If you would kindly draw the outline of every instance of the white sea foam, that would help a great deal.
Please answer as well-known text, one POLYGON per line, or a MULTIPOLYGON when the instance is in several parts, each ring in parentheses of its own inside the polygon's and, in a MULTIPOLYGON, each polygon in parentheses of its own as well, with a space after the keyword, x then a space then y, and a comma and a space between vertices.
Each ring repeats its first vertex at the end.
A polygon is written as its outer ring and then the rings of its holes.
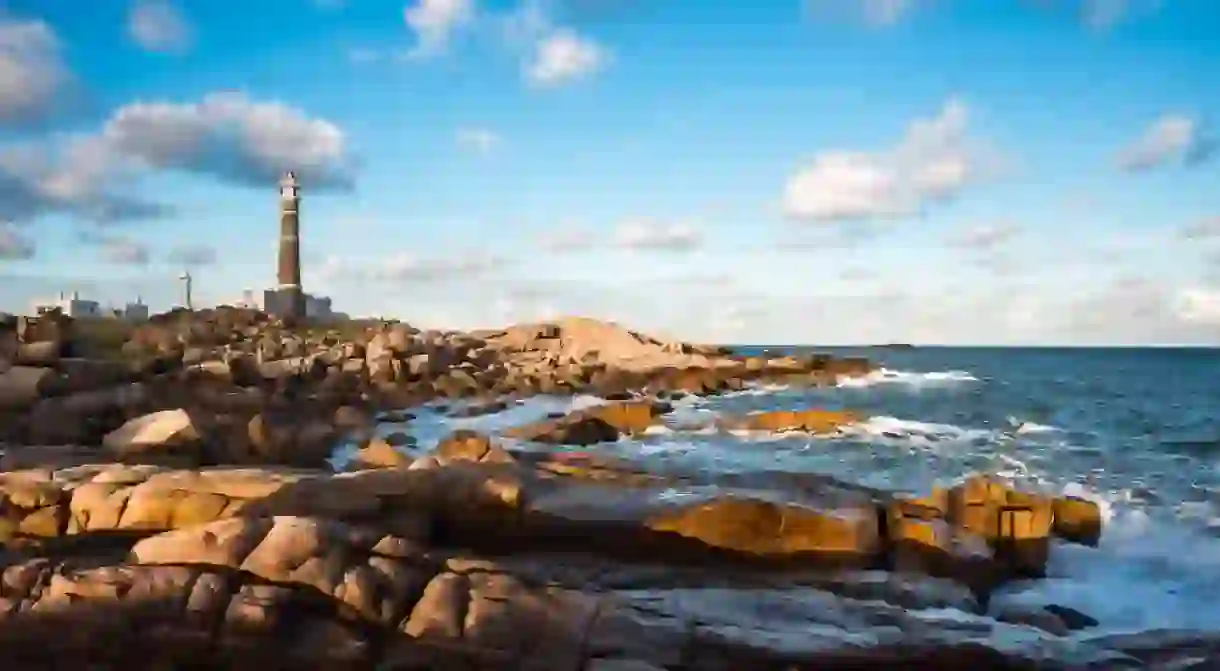
POLYGON ((882 368, 863 376, 840 377, 836 386, 847 388, 862 388, 885 384, 904 384, 916 387, 931 386, 940 386, 980 381, 977 377, 966 371, 956 370, 924 372, 906 371, 882 368))
POLYGON ((992 438, 998 434, 994 430, 964 428, 956 425, 924 422, 887 416, 873 416, 863 422, 842 428, 841 433, 848 436, 866 437, 873 440, 903 442, 925 446, 934 443, 949 441, 967 441, 992 438))

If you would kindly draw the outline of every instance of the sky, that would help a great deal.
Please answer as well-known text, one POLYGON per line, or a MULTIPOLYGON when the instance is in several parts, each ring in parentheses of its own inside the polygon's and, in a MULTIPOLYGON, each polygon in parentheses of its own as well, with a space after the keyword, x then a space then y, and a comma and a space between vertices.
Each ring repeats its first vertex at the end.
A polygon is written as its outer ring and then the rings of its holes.
POLYGON ((230 302, 274 284, 279 175, 290 168, 300 177, 304 286, 350 314, 399 318, 425 328, 475 328, 577 315, 608 319, 668 337, 723 343, 1118 344, 1220 344, 1220 3, 1215 0, 262 0, 0 0, 0 310, 20 312, 65 290, 116 305, 139 297, 160 311, 179 301, 179 273, 191 271, 197 304, 230 302))

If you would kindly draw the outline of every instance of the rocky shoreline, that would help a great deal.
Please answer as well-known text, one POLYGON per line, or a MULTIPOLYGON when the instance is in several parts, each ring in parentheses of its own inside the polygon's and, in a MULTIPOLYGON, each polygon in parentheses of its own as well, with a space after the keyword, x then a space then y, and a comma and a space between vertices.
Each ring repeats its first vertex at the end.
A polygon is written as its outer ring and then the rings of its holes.
MULTIPOLYGON (((255 311, 223 309, 168 314, 118 336, 55 315, 0 325, 0 632, 15 668, 525 669, 626 670, 965 668, 1025 669, 1218 668, 1220 637, 1185 631, 1090 637, 1093 618, 1063 606, 1023 607, 997 596, 1007 583, 1041 578, 1058 542, 1096 544, 1103 532, 1101 511, 1091 501, 1014 491, 985 475, 915 498, 805 474, 661 474, 627 467, 598 452, 597 444, 644 433, 666 421, 673 399, 742 389, 752 384, 825 385, 873 370, 868 361, 826 357, 743 358, 721 348, 663 341, 586 318, 473 333, 421 331, 404 324, 290 329, 255 311), (458 430, 427 454, 411 448, 408 437, 378 436, 378 421, 410 422, 410 408, 423 403, 454 403, 458 413, 494 412, 533 394, 595 394, 607 403, 509 429, 500 439, 458 430), (361 446, 339 473, 331 466, 334 450, 343 441, 361 446)), ((810 409, 716 418, 710 430, 831 433, 858 420, 852 413, 810 409)))

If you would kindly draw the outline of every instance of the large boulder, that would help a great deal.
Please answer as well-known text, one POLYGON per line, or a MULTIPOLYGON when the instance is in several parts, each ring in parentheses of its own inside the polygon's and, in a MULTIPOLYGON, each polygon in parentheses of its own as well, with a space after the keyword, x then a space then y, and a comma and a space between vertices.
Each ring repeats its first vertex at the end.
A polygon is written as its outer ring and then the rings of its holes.
POLYGON ((183 408, 156 412, 133 419, 104 437, 102 443, 106 451, 118 461, 137 459, 144 454, 171 451, 180 454, 190 453, 197 458, 202 454, 202 435, 189 413, 183 408))

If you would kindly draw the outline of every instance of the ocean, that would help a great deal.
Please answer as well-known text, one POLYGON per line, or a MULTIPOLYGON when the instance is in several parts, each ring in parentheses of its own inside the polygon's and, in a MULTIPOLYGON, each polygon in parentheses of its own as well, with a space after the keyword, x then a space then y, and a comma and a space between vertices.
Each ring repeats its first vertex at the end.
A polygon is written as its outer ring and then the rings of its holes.
MULTIPOLYGON (((750 435, 660 427, 645 437, 591 448, 659 472, 764 472, 821 473, 869 486, 922 494, 976 472, 992 473, 1026 490, 1070 494, 1098 501, 1107 520, 1099 548, 1056 544, 1046 579, 1011 585, 1003 596, 1010 601, 1071 606, 1100 620, 1100 632, 1126 632, 1162 628, 1220 629, 1220 470, 1220 348, 915 348, 798 348, 842 355, 864 356, 881 365, 879 372, 832 387, 812 389, 765 386, 708 398, 679 399, 669 421, 677 428, 724 414, 814 407, 852 410, 869 419, 835 437, 750 435)), ((505 428, 603 401, 590 396, 534 398, 496 414, 465 418, 451 418, 431 407, 416 409, 417 418, 406 425, 382 424, 381 431, 407 431, 424 451, 453 429, 468 428, 495 434, 505 428)), ((768 347, 771 352, 799 349, 768 347)), ((742 346, 743 354, 761 350, 742 346)))

